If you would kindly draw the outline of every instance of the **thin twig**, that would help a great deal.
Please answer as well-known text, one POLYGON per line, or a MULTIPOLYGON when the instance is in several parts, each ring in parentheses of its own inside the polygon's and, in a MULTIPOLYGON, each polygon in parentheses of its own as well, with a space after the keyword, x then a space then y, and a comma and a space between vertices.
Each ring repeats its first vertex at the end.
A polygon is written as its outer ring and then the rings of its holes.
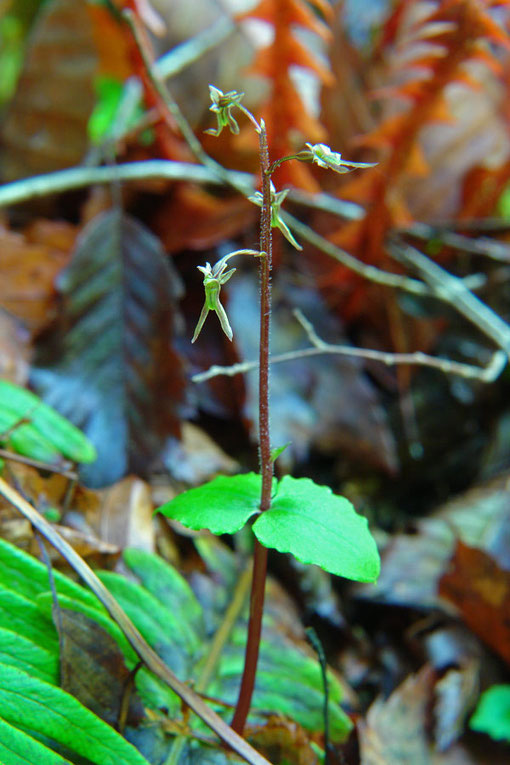
POLYGON ((437 298, 449 304, 472 323, 508 355, 510 355, 510 326, 496 313, 467 289, 463 281, 450 273, 412 246, 403 243, 394 238, 388 244, 388 251, 398 260, 415 269, 433 290, 437 298))
POLYGON ((0 458, 10 461, 16 462, 30 466, 42 471, 57 473, 71 480, 77 480, 78 474, 68 468, 37 460, 0 448, 0 458))
POLYGON ((414 294, 430 296, 431 292, 430 288, 419 280, 398 274, 384 271, 373 266, 364 263, 329 241, 287 212, 281 214, 284 221, 294 233, 359 275, 371 281, 394 288, 403 289, 414 294))
MULTIPOLYGON (((202 183, 223 184, 225 179, 210 168, 195 164, 165 160, 145 160, 106 167, 77 167, 15 181, 0 187, 0 207, 28 201, 35 198, 97 184, 106 184, 116 181, 130 181, 154 179, 185 180, 202 183)), ((229 176, 245 188, 250 188, 253 192, 254 182, 251 174, 228 170, 229 176)))
POLYGON ((365 209, 361 206, 351 201, 341 199, 326 192, 308 192, 301 189, 291 188, 286 199, 293 202, 310 208, 328 212, 336 216, 350 220, 361 220, 365 215, 365 209))
MULTIPOLYGON (((450 374, 469 379, 475 379, 485 383, 491 383, 499 376, 505 367, 508 359, 506 353, 501 350, 495 352, 487 365, 483 367, 457 362, 442 358, 430 356, 419 351, 411 353, 394 353, 327 343, 317 336, 315 331, 310 323, 299 310, 295 310, 294 314, 307 333, 313 347, 288 352, 271 356, 272 364, 293 361, 303 358, 329 354, 370 360, 382 363, 388 366, 393 366, 399 364, 416 365, 434 368, 446 374, 450 374)), ((221 375, 230 377, 252 371, 258 367, 258 361, 247 361, 228 366, 213 365, 207 371, 193 375, 190 379, 197 384, 221 375)))
POLYGON ((506 243, 491 239, 487 237, 481 237, 473 238, 442 228, 420 222, 416 222, 404 228, 399 229, 399 233, 404 233, 422 240, 429 241, 433 240, 441 244, 463 252, 477 254, 489 257, 494 260, 507 263, 510 263, 510 246, 506 243))
POLYGON ((195 62, 205 54, 227 40, 237 28, 233 21, 225 15, 203 30, 172 49, 159 58, 154 64, 154 71, 157 77, 163 80, 174 76, 195 62))
POLYGON ((239 736, 190 688, 179 680, 148 644, 115 599, 86 563, 43 516, 0 476, 0 494, 19 510, 65 559, 95 594, 121 629, 132 646, 147 668, 151 671, 173 690, 183 701, 188 706, 230 747, 240 755, 244 760, 252 765, 271 765, 268 761, 239 736))

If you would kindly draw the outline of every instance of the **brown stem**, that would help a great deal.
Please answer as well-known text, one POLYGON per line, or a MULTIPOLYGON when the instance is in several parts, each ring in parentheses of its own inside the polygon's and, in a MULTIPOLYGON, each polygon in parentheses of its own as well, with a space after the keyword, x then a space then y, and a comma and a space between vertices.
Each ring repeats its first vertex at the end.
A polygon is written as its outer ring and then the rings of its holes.
MULTIPOLYGON (((263 200, 261 214, 260 250, 266 254, 260 258, 261 304, 260 311, 259 388, 259 454, 262 482, 260 508, 261 512, 267 511, 271 504, 273 465, 271 457, 269 411, 269 342, 271 307, 271 274, 272 256, 270 166, 265 125, 261 123, 259 134, 263 200)), ((231 726, 233 730, 242 735, 250 708, 255 682, 261 635, 267 564, 267 550, 255 538, 253 573, 247 641, 245 653, 245 661, 239 696, 231 726)))

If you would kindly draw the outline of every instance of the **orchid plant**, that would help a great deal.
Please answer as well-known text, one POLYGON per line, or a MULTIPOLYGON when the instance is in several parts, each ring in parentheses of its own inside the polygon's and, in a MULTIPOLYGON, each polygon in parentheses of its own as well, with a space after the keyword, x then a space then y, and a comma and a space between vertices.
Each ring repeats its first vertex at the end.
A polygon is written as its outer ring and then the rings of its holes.
POLYGON ((233 730, 242 734, 250 708, 255 681, 261 633, 268 548, 293 554, 300 562, 315 564, 334 574, 363 582, 376 581, 380 568, 379 554, 366 519, 358 514, 346 498, 334 494, 329 487, 316 485, 311 479, 285 476, 278 482, 274 476, 274 462, 282 448, 271 449, 270 436, 269 383, 269 343, 271 312, 271 278, 272 229, 277 228, 296 249, 302 249, 281 217, 281 208, 289 189, 277 191, 271 180, 272 173, 282 162, 293 160, 311 162, 339 173, 370 167, 369 163, 348 162, 324 144, 306 144, 306 149, 270 163, 266 129, 263 121, 258 122, 242 103, 242 94, 234 91, 226 93, 210 85, 211 109, 216 115, 217 128, 208 132, 218 136, 225 126, 237 134, 240 127, 231 113, 235 108, 247 116, 258 134, 262 187, 249 199, 261 208, 260 250, 235 250, 213 265, 198 266, 204 277, 205 301, 192 340, 196 341, 210 311, 216 313, 223 331, 231 342, 233 334, 226 312, 220 301, 220 289, 235 273, 235 268, 228 269, 228 261, 236 255, 247 254, 258 258, 261 291, 259 365, 259 434, 260 474, 251 473, 229 477, 221 476, 202 486, 183 493, 158 510, 194 530, 206 528, 215 534, 233 534, 249 522, 254 536, 252 588, 244 670, 232 724, 233 730))

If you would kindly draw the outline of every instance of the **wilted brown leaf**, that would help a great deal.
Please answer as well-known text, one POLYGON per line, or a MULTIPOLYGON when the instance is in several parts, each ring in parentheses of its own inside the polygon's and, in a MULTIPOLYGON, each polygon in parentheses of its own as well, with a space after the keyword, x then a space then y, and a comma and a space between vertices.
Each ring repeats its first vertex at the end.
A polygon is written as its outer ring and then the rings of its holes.
POLYGON ((458 540, 450 568, 442 577, 439 584, 439 594, 457 607, 464 621, 477 635, 510 665, 510 571, 501 569, 493 558, 482 550, 469 546, 458 540))
POLYGON ((125 664, 123 653, 114 639, 97 622, 81 613, 68 609, 55 607, 54 612, 54 622, 59 633, 60 645, 61 687, 70 693, 89 709, 111 725, 117 728, 127 698, 128 723, 135 724, 140 722, 144 715, 142 706, 137 697, 132 694, 132 676, 125 664))
POLYGON ((0 305, 23 321, 31 332, 37 333, 50 323, 55 314, 56 291, 54 285, 55 278, 61 269, 67 264, 76 235, 76 228, 69 223, 37 220, 23 233, 17 233, 0 226, 0 247, 2 255, 2 279, 0 285, 0 305))
POLYGON ((376 584, 360 586, 359 590, 363 595, 384 602, 426 608, 444 607, 438 596, 438 583, 453 553, 457 538, 471 546, 483 547, 505 567, 509 564, 508 537, 510 526, 510 493, 508 489, 509 480, 508 475, 503 475, 486 485, 474 488, 444 505, 434 515, 417 521, 415 534, 398 534, 392 537, 384 550, 381 576, 376 584))
POLYGON ((94 104, 93 79, 97 64, 92 27, 85 0, 52 0, 43 5, 38 15, 29 43, 21 76, 2 129, 4 149, 2 153, 3 180, 10 180, 51 171, 76 164, 82 160, 87 148, 87 122, 94 104))
POLYGON ((358 721, 361 756, 361 765, 430 765, 429 748, 426 735, 426 714, 432 690, 434 674, 429 666, 425 666, 419 673, 406 679, 391 695, 386 701, 380 699, 375 701, 368 711, 365 721, 358 721))
POLYGON ((103 500, 98 519, 98 533, 101 539, 121 549, 128 547, 134 547, 150 552, 155 552, 155 536, 152 516, 154 508, 149 487, 145 482, 135 477, 129 476, 110 488, 101 492, 103 500))
POLYGON ((178 403, 182 397, 183 380, 181 360, 172 344, 178 329, 176 301, 181 289, 179 277, 166 257, 160 243, 144 225, 118 208, 113 208, 90 222, 81 233, 68 268, 58 276, 63 303, 59 323, 40 345, 36 368, 32 370, 32 383, 53 406, 84 430, 96 447, 99 459, 89 468, 83 468, 81 474, 91 486, 111 485, 128 473, 146 474, 157 459, 168 437, 179 433, 178 403))
POLYGON ((183 249, 204 249, 216 245, 224 240, 238 235, 255 222, 258 214, 257 208, 242 197, 238 196, 226 199, 220 199, 192 185, 182 184, 174 192, 171 198, 160 207, 153 222, 156 231, 159 235, 166 250, 173 253, 183 249))
POLYGON ((277 716, 270 716, 264 725, 257 729, 247 734, 251 743, 272 762, 278 763, 283 762, 291 762, 295 765, 317 765, 319 760, 311 745, 310 739, 302 727, 294 722, 277 716))

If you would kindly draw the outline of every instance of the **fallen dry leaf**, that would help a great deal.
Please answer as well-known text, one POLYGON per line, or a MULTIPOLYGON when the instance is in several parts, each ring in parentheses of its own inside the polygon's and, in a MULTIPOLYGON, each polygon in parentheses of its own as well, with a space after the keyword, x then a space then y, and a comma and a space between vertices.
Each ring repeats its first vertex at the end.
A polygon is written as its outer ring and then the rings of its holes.
POLYGON ((451 669, 436 683, 435 690, 436 697, 435 714, 435 739, 437 748, 441 751, 447 750, 462 734, 468 716, 475 706, 479 691, 479 663, 474 660, 457 669, 451 669))
POLYGON ((131 724, 137 724, 143 719, 144 713, 141 703, 131 690, 135 679, 125 665, 123 653, 112 636, 94 620, 75 610, 53 606, 53 618, 59 635, 60 651, 60 684, 63 689, 70 693, 95 714, 113 726, 118 726, 127 696, 127 721, 131 724))
POLYGON ((387 700, 378 699, 369 708, 365 721, 359 720, 358 726, 361 756, 361 765, 430 765, 429 746, 426 735, 426 714, 432 690, 434 671, 426 665, 418 674, 408 677, 390 696, 387 700))
POLYGON ((251 743, 272 762, 291 762, 295 765, 317 765, 318 761, 317 755, 312 748, 309 737, 301 726, 294 722, 272 714, 264 725, 257 729, 248 733, 248 737, 251 743))
POLYGON ((491 648, 510 665, 510 621, 508 617, 510 610, 510 571, 501 569, 494 559, 482 550, 469 546, 458 540, 449 570, 442 577, 439 584, 439 594, 457 607, 464 622, 491 648))
POLYGON ((3 149, 2 156, 2 174, 5 181, 47 172, 78 164, 83 158, 88 147, 87 122, 94 105, 93 77, 97 67, 97 58, 93 38, 93 31, 85 0, 52 0, 41 8, 31 35, 21 76, 2 128, 3 149))
POLYGON ((29 334, 13 316, 9 316, 4 310, 0 309, 0 378, 23 386, 27 383, 28 376, 30 352, 29 342, 29 334))
POLYGON ((510 498, 508 473, 485 485, 474 488, 444 505, 431 516, 417 521, 415 534, 395 534, 384 549, 381 576, 375 585, 363 585, 356 589, 365 597, 387 603, 425 608, 445 608, 445 601, 441 602, 438 593, 438 583, 455 549, 455 542, 459 539, 469 546, 485 549, 504 568, 510 560, 508 549, 508 537, 510 526, 510 498))
POLYGON ((183 422, 180 439, 170 439, 166 446, 163 458, 164 464, 174 480, 183 482, 191 486, 195 486, 210 480, 219 473, 226 474, 232 474, 239 471, 239 463, 227 455, 211 437, 202 429, 190 422, 183 422))
POLYGON ((104 541, 122 549, 126 547, 134 547, 150 552, 155 552, 155 535, 152 515, 154 510, 149 486, 143 481, 131 475, 109 488, 100 492, 103 502, 99 512, 97 531, 100 538, 104 541))
POLYGON ((23 233, 13 232, 0 225, 0 247, 2 255, 2 279, 0 285, 0 306, 21 320, 31 332, 37 333, 49 324, 55 315, 56 295, 54 284, 57 275, 68 262, 77 232, 75 227, 66 222, 36 221, 23 233))

